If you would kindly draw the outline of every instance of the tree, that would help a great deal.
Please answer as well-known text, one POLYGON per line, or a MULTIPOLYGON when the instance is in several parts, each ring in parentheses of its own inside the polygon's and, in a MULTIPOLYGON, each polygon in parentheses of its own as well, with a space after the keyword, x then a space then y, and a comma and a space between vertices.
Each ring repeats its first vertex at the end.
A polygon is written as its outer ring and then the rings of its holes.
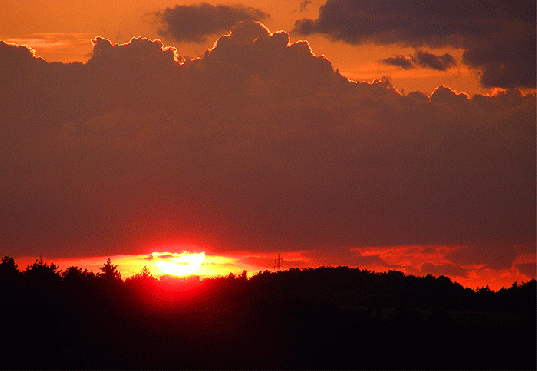
POLYGON ((136 274, 133 276, 125 280, 125 284, 130 288, 140 293, 146 297, 149 293, 154 294, 155 284, 158 282, 156 278, 153 277, 147 266, 144 266, 140 273, 136 274))
POLYGON ((52 263, 49 265, 40 258, 35 261, 32 265, 28 265, 24 273, 28 277, 33 280, 40 281, 44 283, 53 281, 56 282, 60 281, 61 279, 59 267, 52 263))
POLYGON ((87 269, 81 270, 83 269, 75 266, 71 266, 65 270, 62 274, 63 280, 64 282, 69 284, 80 283, 85 282, 95 277, 95 274, 87 269))
POLYGON ((8 256, 4 256, 2 259, 2 263, 0 265, 0 281, 3 281, 12 280, 19 276, 20 273, 13 257, 8 256))
POLYGON ((98 276, 106 281, 111 282, 116 282, 121 281, 121 275, 119 271, 117 269, 117 265, 113 265, 110 258, 108 258, 106 263, 100 269, 102 273, 99 273, 98 276))
POLYGON ((148 266, 144 266, 140 273, 138 273, 131 277, 126 279, 125 282, 131 285, 138 285, 152 283, 157 281, 157 279, 153 277, 150 271, 147 267, 148 266))
POLYGON ((142 270, 139 274, 135 275, 138 277, 145 278, 152 277, 152 275, 147 266, 144 266, 142 270))

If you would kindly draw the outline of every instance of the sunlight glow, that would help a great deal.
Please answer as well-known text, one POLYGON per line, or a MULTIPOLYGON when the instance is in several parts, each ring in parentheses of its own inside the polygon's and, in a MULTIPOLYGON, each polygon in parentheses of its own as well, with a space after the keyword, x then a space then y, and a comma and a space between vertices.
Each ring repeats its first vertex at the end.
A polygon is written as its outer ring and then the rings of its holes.
POLYGON ((184 251, 181 253, 155 252, 152 253, 152 258, 154 261, 156 266, 165 274, 180 276, 188 275, 194 273, 202 264, 205 258, 205 252, 197 253, 191 253, 184 251))

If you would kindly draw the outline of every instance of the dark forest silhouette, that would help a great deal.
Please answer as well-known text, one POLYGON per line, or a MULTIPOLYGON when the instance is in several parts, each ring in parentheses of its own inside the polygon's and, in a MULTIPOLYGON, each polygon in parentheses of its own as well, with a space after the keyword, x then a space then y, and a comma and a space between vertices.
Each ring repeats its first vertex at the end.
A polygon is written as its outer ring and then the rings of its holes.
POLYGON ((237 368, 320 369, 422 368, 479 369, 536 369, 536 280, 493 291, 486 287, 475 290, 463 287, 446 276, 417 277, 396 271, 379 273, 357 268, 329 267, 260 272, 248 279, 245 273, 201 280, 197 277, 177 278, 166 276, 156 280, 145 267, 139 274, 123 280, 109 258, 97 274, 72 266, 62 271, 55 265, 38 260, 21 272, 13 258, 5 256, 0 265, 0 332, 4 339, 2 369, 114 369, 144 368, 173 369, 237 368))

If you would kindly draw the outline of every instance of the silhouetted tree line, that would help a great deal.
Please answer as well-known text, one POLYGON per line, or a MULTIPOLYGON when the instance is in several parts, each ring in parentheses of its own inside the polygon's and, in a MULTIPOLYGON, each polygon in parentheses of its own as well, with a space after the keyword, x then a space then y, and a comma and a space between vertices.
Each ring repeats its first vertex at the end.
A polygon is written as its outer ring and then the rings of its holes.
POLYGON ((124 280, 109 258, 97 274, 74 266, 62 271, 55 265, 38 260, 23 271, 19 270, 13 258, 5 256, 0 265, 0 329, 3 339, 2 369, 215 369, 365 369, 409 368, 416 369, 536 369, 536 279, 494 292, 486 287, 475 290, 463 287, 446 276, 417 277, 396 271, 378 273, 362 269, 343 267, 330 267, 259 273, 248 279, 245 273, 201 280, 197 277, 177 278, 166 276, 156 280, 145 267, 139 274, 124 280))

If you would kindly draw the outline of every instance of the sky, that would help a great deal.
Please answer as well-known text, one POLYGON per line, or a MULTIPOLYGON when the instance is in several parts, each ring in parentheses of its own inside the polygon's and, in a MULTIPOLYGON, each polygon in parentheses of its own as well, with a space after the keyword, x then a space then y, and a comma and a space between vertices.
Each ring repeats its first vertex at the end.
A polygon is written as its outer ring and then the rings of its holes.
POLYGON ((535 216, 536 196, 535 1, 485 1, 366 0, 201 2, 188 1, 0 0, 0 92, 0 254, 13 256, 22 268, 40 256, 64 269, 73 264, 95 271, 111 256, 125 278, 140 271, 144 264, 157 274, 152 252, 164 257, 184 252, 205 253, 205 260, 196 273, 205 276, 273 269, 278 252, 283 257, 282 268, 348 265, 377 271, 394 269, 416 275, 446 275, 467 287, 507 287, 515 281, 527 281, 536 276, 535 216))

